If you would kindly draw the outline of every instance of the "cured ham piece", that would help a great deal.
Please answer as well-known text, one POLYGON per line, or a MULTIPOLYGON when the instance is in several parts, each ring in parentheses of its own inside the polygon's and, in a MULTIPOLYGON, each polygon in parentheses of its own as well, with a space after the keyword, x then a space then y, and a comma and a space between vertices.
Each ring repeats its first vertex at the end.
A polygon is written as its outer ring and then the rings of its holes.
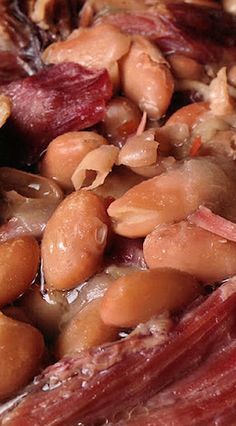
MULTIPOLYGON (((194 385, 199 391, 195 393, 196 399, 201 397, 201 383, 213 390, 222 407, 222 400, 230 401, 229 411, 225 415, 236 413, 235 372, 227 385, 226 376, 231 378, 232 358, 235 352, 235 331, 236 277, 234 277, 219 288, 201 303, 188 310, 182 318, 166 335, 161 341, 154 335, 136 336, 90 350, 77 357, 66 357, 56 364, 48 368, 14 400, 1 407, 1 421, 3 426, 26 426, 55 425, 72 426, 80 424, 88 425, 107 420, 114 424, 114 416, 120 413, 121 419, 136 406, 146 401, 176 381, 179 393, 181 389, 181 380, 188 382, 188 375, 196 373, 194 385), (223 374, 220 378, 221 368, 221 358, 223 374), (216 374, 216 383, 213 381, 216 374)), ((188 385, 183 392, 188 395, 191 390, 191 376, 188 385)), ((219 420, 225 413, 221 409, 219 420)), ((148 422, 148 413, 145 424, 156 424, 148 422)), ((193 416, 197 416, 197 411, 192 411, 193 416)), ((163 399, 160 405, 165 409, 163 399)), ((180 422, 182 426, 190 423, 180 422)), ((170 386, 169 396, 173 393, 170 386)), ((178 393, 173 396, 178 399, 178 393)))
POLYGON ((9 96, 12 101, 12 114, 10 120, 16 131, 17 135, 21 142, 19 155, 21 162, 32 163, 36 162, 51 140, 60 135, 69 131, 84 129, 93 125, 101 121, 104 115, 106 101, 109 100, 112 94, 112 86, 108 74, 106 70, 90 70, 78 64, 70 63, 61 64, 53 66, 42 71, 33 76, 9 84, 1 88, 1 92, 9 96))
POLYGON ((206 207, 200 206, 193 214, 188 217, 188 221, 193 224, 202 228, 230 241, 236 242, 236 223, 230 221, 226 219, 221 216, 214 213, 206 207))
POLYGON ((97 19, 114 24, 124 31, 131 34, 141 34, 153 41, 167 54, 179 53, 197 60, 202 63, 212 62, 230 57, 232 60, 236 58, 236 18, 222 11, 210 7, 193 5, 184 3, 168 3, 165 5, 161 4, 148 11, 139 11, 130 13, 118 12, 109 14, 97 19), (217 28, 221 28, 220 33, 217 28))

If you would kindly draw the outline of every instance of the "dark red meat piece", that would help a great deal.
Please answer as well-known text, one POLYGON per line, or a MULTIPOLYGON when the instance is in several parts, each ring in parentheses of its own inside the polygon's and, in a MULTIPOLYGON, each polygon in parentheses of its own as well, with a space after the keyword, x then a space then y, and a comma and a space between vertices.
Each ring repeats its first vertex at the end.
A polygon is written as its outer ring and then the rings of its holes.
POLYGON ((70 63, 64 63, 62 64, 53 66, 42 71, 33 76, 24 79, 10 84, 1 88, 1 92, 9 96, 12 100, 13 104, 13 108, 9 126, 15 129, 18 139, 19 153, 21 162, 29 164, 37 161, 40 155, 45 149, 50 141, 59 135, 69 131, 74 131, 87 128, 97 123, 102 120, 104 113, 106 101, 112 96, 112 86, 108 74, 106 70, 90 70, 78 64, 70 63), (20 137, 21 144, 19 144, 20 137))
POLYGON ((222 59, 227 61, 236 59, 236 18, 220 10, 208 7, 202 7, 185 3, 167 3, 167 5, 160 5, 150 12, 115 13, 106 15, 97 19, 114 24, 126 32, 133 34, 140 34, 145 36, 156 43, 166 54, 179 53, 193 58, 203 63, 214 62, 222 59))
MULTIPOLYGON (((200 305, 187 312, 182 319, 169 333, 165 341, 160 344, 155 336, 134 336, 126 340, 96 348, 75 358, 65 358, 55 365, 50 367, 30 386, 23 391, 19 399, 6 407, 0 418, 5 426, 28 426, 53 425, 74 426, 80 422, 85 425, 96 424, 97 420, 106 419, 112 421, 117 413, 122 412, 121 418, 134 407, 143 403, 166 387, 167 394, 172 398, 178 398, 184 386, 184 395, 191 395, 191 386, 196 387, 196 399, 201 397, 201 389, 202 383, 214 392, 221 408, 224 402, 230 401, 229 413, 225 413, 226 418, 236 411, 235 371, 232 375, 232 380, 226 384, 226 378, 231 375, 235 351, 235 336, 236 316, 235 312, 236 296, 236 278, 232 278, 212 294, 200 305), (191 374, 196 374, 193 385, 191 374), (167 387, 177 381, 176 387, 167 387), (220 377, 221 362, 223 375, 220 377), (216 383, 213 382, 216 375, 216 383)), ((196 402, 193 394, 189 398, 190 405, 196 402)), ((181 422, 181 426, 189 426, 189 422, 181 422)), ((224 411, 220 409, 219 414, 224 416, 224 411)), ((147 425, 149 419, 148 413, 145 420, 147 425)), ((162 399, 161 406, 165 409, 162 399)), ((193 409, 192 416, 196 413, 193 409)))

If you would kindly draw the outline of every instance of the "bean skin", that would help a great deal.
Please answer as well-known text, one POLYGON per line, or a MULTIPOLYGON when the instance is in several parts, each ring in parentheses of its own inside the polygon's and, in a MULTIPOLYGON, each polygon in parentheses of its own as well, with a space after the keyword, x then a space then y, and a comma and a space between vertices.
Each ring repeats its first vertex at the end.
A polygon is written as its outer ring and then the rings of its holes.
POLYGON ((4 399, 10 396, 22 387, 27 384, 30 379, 37 373, 39 368, 41 359, 44 351, 44 342, 43 337, 37 329, 28 324, 14 320, 0 313, 0 400, 4 399))
POLYGON ((63 190, 68 191, 73 189, 71 178, 75 170, 84 157, 91 151, 102 145, 107 144, 106 140, 101 136, 94 132, 82 131, 80 132, 72 132, 66 133, 54 139, 49 145, 46 153, 42 161, 40 171, 43 176, 53 179, 61 186, 63 190))
POLYGON ((42 242, 42 253, 43 265, 46 282, 48 288, 54 288, 60 290, 71 289, 91 276, 99 269, 102 261, 104 249, 106 245, 109 221, 103 203, 99 197, 87 191, 81 190, 70 195, 62 202, 49 221, 46 227, 42 242))
POLYGON ((3 306, 14 301, 18 296, 26 291, 30 286, 36 275, 39 264, 39 247, 37 242, 32 236, 23 236, 25 237, 16 238, 0 244, 0 305, 3 306))
POLYGON ((100 309, 101 299, 91 301, 85 308, 78 312, 61 333, 57 342, 56 348, 56 352, 59 359, 64 356, 67 355, 80 352, 91 348, 91 347, 115 340, 118 336, 118 328, 107 325, 102 321, 100 314, 100 309))
POLYGON ((197 281, 190 275, 169 269, 156 269, 152 270, 140 271, 129 274, 120 278, 111 284, 106 293, 102 301, 101 308, 101 316, 105 324, 120 327, 135 327, 140 323, 148 320, 155 315, 158 315, 166 311, 175 311, 180 309, 193 300, 201 293, 201 289, 197 281))
POLYGON ((174 224, 158 228, 146 237, 144 244, 144 258, 149 268, 165 267, 170 268, 174 268, 191 274, 204 283, 213 283, 219 281, 236 274, 236 243, 228 241, 212 233, 186 222, 174 224))

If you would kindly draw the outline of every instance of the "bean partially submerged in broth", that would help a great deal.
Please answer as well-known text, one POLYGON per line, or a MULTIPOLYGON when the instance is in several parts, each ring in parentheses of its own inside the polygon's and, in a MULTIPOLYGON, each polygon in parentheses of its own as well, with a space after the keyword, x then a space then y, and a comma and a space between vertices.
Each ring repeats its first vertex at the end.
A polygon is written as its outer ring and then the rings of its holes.
POLYGON ((0 313, 0 399, 2 400, 8 397, 17 391, 23 386, 38 372, 44 349, 44 342, 42 334, 36 329, 30 325, 19 321, 14 320, 0 313))
POLYGON ((1 201, 0 214, 0 219, 2 223, 0 227, 0 241, 4 241, 10 238, 25 235, 31 235, 37 238, 41 238, 47 222, 50 217, 57 206, 63 198, 63 193, 56 183, 44 177, 14 169, 1 167, 0 170, 0 177, 3 193, 1 201))
POLYGON ((37 242, 32 236, 24 236, 0 243, 0 305, 3 306, 8 303, 12 302, 29 288, 37 273, 39 264, 40 250, 37 242))

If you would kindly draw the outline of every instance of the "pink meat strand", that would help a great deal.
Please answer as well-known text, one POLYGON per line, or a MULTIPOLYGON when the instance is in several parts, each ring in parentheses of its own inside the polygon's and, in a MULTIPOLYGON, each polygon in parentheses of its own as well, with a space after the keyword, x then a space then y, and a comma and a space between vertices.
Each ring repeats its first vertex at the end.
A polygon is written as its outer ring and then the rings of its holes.
POLYGON ((214 213, 208 208, 204 206, 200 206, 195 212, 188 217, 188 220, 190 223, 202 228, 219 236, 230 241, 236 242, 236 224, 214 213))
MULTIPOLYGON (((158 344, 155 336, 136 336, 122 341, 97 348, 73 358, 64 358, 58 363, 45 370, 41 376, 36 379, 34 383, 24 390, 18 400, 13 402, 2 410, 1 421, 3 426, 25 426, 56 425, 71 426, 79 424, 90 425, 105 419, 112 422, 114 415, 122 411, 126 412, 148 400, 166 387, 185 377, 208 361, 209 365, 221 348, 225 350, 236 343, 235 334, 236 276, 218 289, 201 304, 185 314, 181 320, 166 337, 165 343, 158 344)), ((226 394, 231 396, 231 408, 236 416, 236 393, 232 394, 231 382, 233 387, 235 381, 231 381, 226 394)), ((231 365, 225 358, 225 367, 226 373, 231 371, 231 365)), ((217 370, 213 365, 213 373, 217 375, 217 370)), ((190 424, 182 422, 183 426, 190 424)))
POLYGON ((1 87, 1 92, 7 95, 11 98, 13 105, 11 117, 11 126, 14 127, 17 136, 20 140, 19 160, 24 163, 32 163, 36 162, 51 140, 59 135, 69 131, 76 131, 87 128, 101 121, 104 115, 106 102, 112 97, 112 85, 106 70, 90 70, 78 64, 72 63, 62 63, 45 69, 32 76, 9 84, 1 87))

